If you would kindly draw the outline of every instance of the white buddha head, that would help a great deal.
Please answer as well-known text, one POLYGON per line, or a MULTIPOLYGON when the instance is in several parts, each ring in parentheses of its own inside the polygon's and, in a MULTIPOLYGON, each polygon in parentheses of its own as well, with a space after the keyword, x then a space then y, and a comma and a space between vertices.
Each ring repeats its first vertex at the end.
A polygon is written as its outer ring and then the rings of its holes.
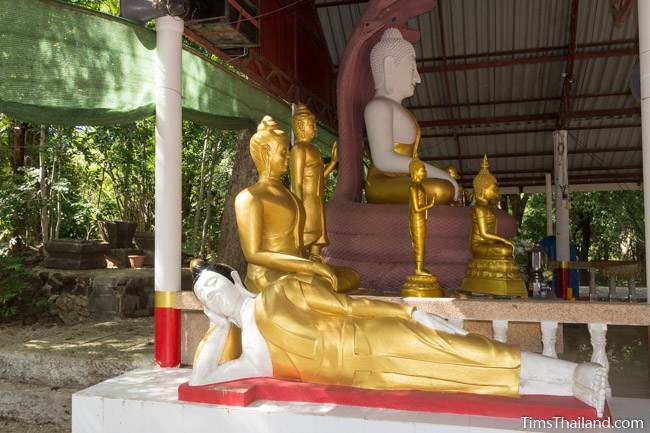
POLYGON ((370 56, 371 68, 376 90, 378 96, 385 96, 395 100, 400 101, 413 95, 415 86, 422 81, 417 70, 415 50, 412 44, 404 39, 400 31, 396 28, 388 28, 384 32, 379 42, 372 48, 370 56))

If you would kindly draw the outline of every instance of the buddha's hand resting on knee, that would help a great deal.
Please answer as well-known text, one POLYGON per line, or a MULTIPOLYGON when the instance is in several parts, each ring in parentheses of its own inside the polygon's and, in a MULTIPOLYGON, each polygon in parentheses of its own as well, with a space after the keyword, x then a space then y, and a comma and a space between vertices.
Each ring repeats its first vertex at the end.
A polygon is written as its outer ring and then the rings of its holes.
POLYGON ((452 334, 466 335, 469 333, 461 328, 452 324, 445 319, 437 315, 414 309, 412 315, 412 319, 421 324, 432 329, 452 334))

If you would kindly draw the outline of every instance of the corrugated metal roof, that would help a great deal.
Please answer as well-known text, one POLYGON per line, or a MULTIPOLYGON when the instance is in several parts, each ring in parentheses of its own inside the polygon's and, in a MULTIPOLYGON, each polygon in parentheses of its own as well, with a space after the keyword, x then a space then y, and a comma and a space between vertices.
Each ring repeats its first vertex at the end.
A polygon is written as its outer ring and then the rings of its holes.
MULTIPOLYGON (((434 158, 439 165, 459 165, 468 182, 479 168, 480 160, 476 156, 485 153, 495 156, 490 165, 502 182, 510 178, 532 178, 553 170, 552 130, 556 127, 570 38, 571 0, 440 0, 445 47, 443 51, 441 26, 437 9, 412 19, 410 25, 420 30, 422 39, 415 45, 420 67, 435 67, 501 60, 529 59, 514 65, 424 73, 414 96, 405 102, 421 122, 464 119, 462 125, 423 127, 422 156, 434 158), (512 119, 507 123, 469 123, 470 119, 506 116, 526 116, 546 114, 546 119, 512 119), (544 132, 512 133, 530 129, 544 132), (445 73, 449 84, 449 97, 445 84, 445 73), (452 135, 458 133, 458 144, 452 135), (512 155, 507 157, 496 157, 501 154, 512 155)), ((576 32, 577 52, 582 54, 574 61, 571 112, 576 113, 565 125, 569 132, 569 172, 578 178, 601 183, 618 183, 616 173, 621 173, 625 182, 641 180, 640 162, 640 115, 634 111, 612 116, 611 109, 634 109, 640 105, 628 92, 628 78, 638 55, 626 53, 605 57, 602 52, 633 48, 637 50, 638 28, 636 7, 621 26, 614 25, 607 0, 583 0, 579 3, 576 32), (632 125, 627 127, 606 128, 617 125, 632 125), (629 178, 631 173, 637 173, 639 177, 629 178)), ((339 65, 347 40, 365 8, 365 3, 339 4, 317 9, 333 63, 339 65)), ((538 183, 535 179, 513 181, 520 186, 538 183)), ((315 0, 316 6, 333 0, 315 0)))

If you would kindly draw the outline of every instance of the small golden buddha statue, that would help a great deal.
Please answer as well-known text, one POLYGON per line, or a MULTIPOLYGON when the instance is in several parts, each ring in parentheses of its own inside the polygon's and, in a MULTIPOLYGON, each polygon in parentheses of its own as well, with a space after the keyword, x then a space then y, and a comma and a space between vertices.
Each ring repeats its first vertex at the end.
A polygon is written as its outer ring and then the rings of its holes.
POLYGON ((326 231, 324 208, 324 188, 325 180, 333 171, 337 163, 337 146, 334 142, 331 153, 332 157, 328 165, 324 167, 321 151, 311 143, 315 137, 317 128, 315 115, 304 105, 300 103, 292 118, 292 124, 296 142, 291 150, 290 164, 291 190, 302 202, 305 210, 305 221, 303 241, 307 256, 314 260, 322 261, 320 254, 321 248, 329 244, 326 231))
POLYGON ((490 294, 494 295, 528 297, 524 282, 520 275, 519 268, 514 260, 514 244, 509 240, 497 235, 497 221, 494 209, 500 198, 496 179, 489 171, 489 166, 487 155, 485 155, 479 172, 473 180, 475 204, 472 215, 472 231, 470 241, 470 248, 473 258, 469 263, 466 274, 461 285, 462 289, 469 292, 490 294))
POLYGON ((400 294, 404 297, 439 297, 443 295, 436 277, 429 271, 423 268, 424 262, 427 227, 427 211, 435 205, 435 196, 428 201, 427 192, 422 183, 426 176, 426 168, 423 162, 418 158, 413 158, 409 166, 411 181, 409 188, 409 225, 416 265, 415 274, 407 276, 406 281, 400 294))
POLYGON ((250 142, 250 152, 259 175, 257 183, 241 191, 235 199, 235 212, 242 249, 248 265, 245 283, 249 290, 257 293, 273 282, 284 276, 291 274, 302 281, 340 292, 347 292, 359 287, 359 274, 351 268, 333 267, 316 260, 311 260, 305 256, 303 227, 305 222, 305 212, 302 202, 283 185, 281 178, 287 171, 289 164, 289 147, 287 135, 270 116, 264 116, 250 142))

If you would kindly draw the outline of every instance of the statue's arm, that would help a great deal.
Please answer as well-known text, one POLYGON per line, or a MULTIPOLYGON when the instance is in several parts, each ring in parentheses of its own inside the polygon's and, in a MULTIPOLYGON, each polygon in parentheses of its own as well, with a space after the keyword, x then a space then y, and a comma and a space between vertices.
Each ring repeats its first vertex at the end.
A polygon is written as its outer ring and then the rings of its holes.
POLYGON ((308 285, 301 283, 302 287, 302 292, 308 305, 314 310, 328 314, 339 315, 374 318, 381 317, 397 317, 411 319, 413 308, 404 304, 360 298, 353 298, 349 296, 337 293, 312 285, 308 285))
POLYGON ((514 251, 514 246, 512 242, 505 238, 499 236, 495 233, 488 232, 486 221, 487 213, 492 211, 481 207, 475 207, 474 211, 476 215, 477 224, 480 236, 484 239, 495 240, 493 241, 501 242, 512 247, 514 251))
POLYGON ((194 386, 212 383, 211 378, 216 372, 224 350, 229 330, 231 325, 227 319, 220 317, 216 318, 214 316, 211 320, 211 327, 199 344, 197 348, 193 364, 193 368, 189 383, 194 386))
POLYGON ((374 99, 369 102, 365 109, 364 114, 365 122, 373 165, 382 171, 389 172, 400 172, 407 173, 411 158, 396 153, 393 149, 393 108, 390 103, 385 100, 379 99, 374 99))
POLYGON ((327 166, 324 169, 324 178, 326 178, 332 173, 336 166, 338 162, 338 145, 336 141, 334 141, 331 151, 331 159, 327 166))
POLYGON ((409 193, 411 202, 413 205, 413 209, 417 212, 421 212, 429 209, 433 207, 435 203, 435 199, 432 199, 431 203, 429 203, 421 207, 418 202, 418 198, 417 195, 418 191, 418 187, 413 185, 409 185, 409 193))
POLYGON ((305 149, 302 146, 294 145, 291 150, 290 163, 291 190, 301 201, 303 198, 303 193, 302 189, 304 174, 304 170, 306 155, 305 149))
POLYGON ((190 385, 195 386, 224 382, 255 377, 260 377, 260 368, 250 359, 245 354, 234 360, 229 361, 217 366, 216 362, 213 367, 209 369, 204 369, 203 374, 197 374, 198 368, 194 365, 190 381, 190 385))
POLYGON ((262 247, 263 229, 263 210, 261 201, 252 195, 247 189, 239 193, 235 201, 235 212, 242 251, 248 263, 292 273, 301 273, 311 275, 320 275, 331 281, 334 288, 336 284, 336 275, 333 269, 326 264, 314 262, 301 257, 279 253, 264 251, 262 247))

